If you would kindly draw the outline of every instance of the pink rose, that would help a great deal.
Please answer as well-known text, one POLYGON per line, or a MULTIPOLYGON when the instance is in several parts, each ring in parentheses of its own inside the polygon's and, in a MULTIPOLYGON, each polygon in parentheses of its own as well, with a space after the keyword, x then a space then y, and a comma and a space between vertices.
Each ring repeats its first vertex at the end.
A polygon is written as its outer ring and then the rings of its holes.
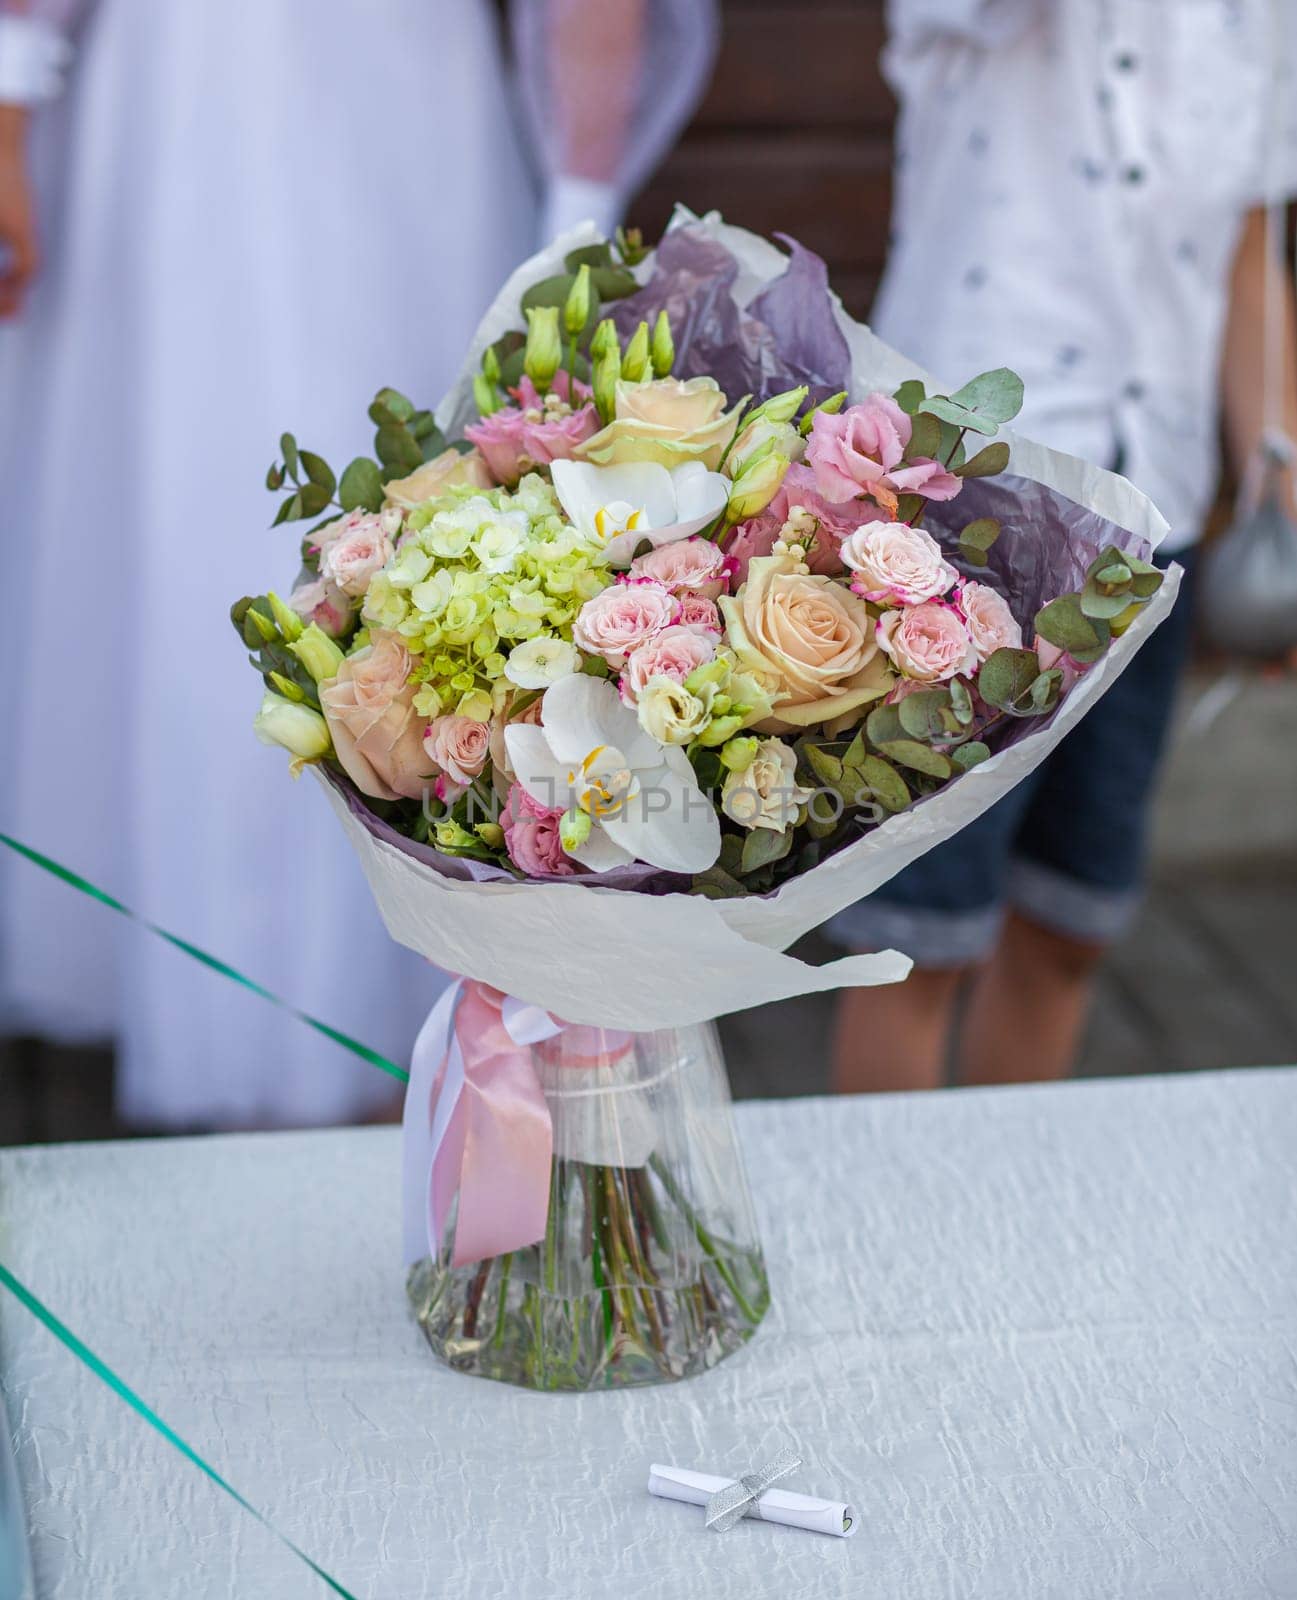
POLYGON ((660 676, 682 682, 696 669, 714 659, 719 638, 686 626, 676 625, 665 629, 630 653, 621 677, 620 685, 623 701, 634 704, 649 679, 660 676))
POLYGON ((1043 672, 1057 667, 1063 676, 1060 687, 1061 694, 1066 695, 1087 669, 1085 665, 1078 663, 1068 654, 1058 646, 1038 637, 1033 646, 1043 672))
POLYGON ((515 784, 509 794, 508 802, 500 816, 507 852, 516 866, 529 877, 574 875, 577 866, 563 849, 559 832, 559 823, 563 813, 561 809, 548 809, 528 795, 521 785, 515 784))
POLYGON ((361 793, 380 799, 420 798, 433 776, 423 742, 426 723, 412 709, 416 687, 409 682, 412 661, 408 650, 396 634, 372 630, 369 644, 343 660, 336 676, 319 685, 321 707, 331 733, 338 760, 361 793))
POLYGON ((930 534, 901 522, 873 521, 860 526, 841 544, 841 561, 853 571, 852 589, 870 601, 911 606, 946 594, 958 580, 958 573, 944 558, 940 547, 930 534))
POLYGON ((345 594, 355 597, 364 595, 373 576, 384 567, 393 555, 393 546, 383 515, 365 513, 344 519, 347 524, 339 536, 329 541, 322 551, 320 563, 321 576, 332 582, 345 594))
POLYGON ((488 724, 458 714, 448 714, 436 718, 428 727, 424 735, 425 747, 432 761, 444 776, 461 789, 468 787, 482 771, 489 757, 490 728, 488 724))
POLYGON ((977 656, 962 618, 953 607, 938 601, 929 601, 914 607, 886 612, 877 623, 877 638, 882 649, 904 676, 928 683, 945 681, 960 673, 972 672, 977 664, 977 656))
POLYGON ((289 598, 289 606, 308 623, 314 623, 330 637, 337 638, 347 631, 353 617, 353 604, 349 597, 333 583, 325 579, 317 579, 294 588, 289 598))
POLYGON ((802 463, 793 463, 768 507, 757 517, 739 526, 727 542, 727 552, 737 562, 739 583, 745 579, 749 560, 770 555, 776 539, 782 537, 790 542, 801 537, 809 542, 808 566, 813 573, 834 576, 843 570, 839 552, 842 541, 861 523, 859 503, 838 504, 828 500, 819 492, 813 470, 802 463))
POLYGON ((578 446, 598 432, 599 420, 588 387, 578 382, 576 386, 577 408, 570 404, 569 374, 560 370, 548 394, 542 398, 526 375, 512 392, 519 404, 504 408, 464 428, 464 436, 478 448, 495 480, 511 487, 528 471, 558 459, 572 459, 578 446))
POLYGON ((632 561, 628 574, 633 578, 654 579, 675 594, 685 589, 713 600, 723 592, 731 562, 718 545, 700 538, 689 538, 657 547, 632 561))
POLYGON ((676 621, 680 605, 662 584, 652 581, 616 582, 584 604, 573 625, 573 640, 580 649, 603 658, 612 667, 621 668, 633 651, 676 621))
POLYGON ((1003 597, 988 585, 968 580, 956 597, 974 647, 980 660, 984 661, 995 651, 1002 648, 1021 649, 1023 641, 1021 628, 1003 597))
POLYGON ((881 393, 872 393, 865 401, 837 414, 816 413, 806 454, 824 499, 840 504, 866 493, 887 509, 895 509, 896 495, 914 492, 934 500, 951 500, 962 487, 962 480, 928 457, 900 467, 912 433, 911 419, 892 399, 881 393))
POLYGON ((678 596, 679 606, 678 626, 705 633, 721 634, 723 627, 716 601, 703 596, 686 593, 678 596))

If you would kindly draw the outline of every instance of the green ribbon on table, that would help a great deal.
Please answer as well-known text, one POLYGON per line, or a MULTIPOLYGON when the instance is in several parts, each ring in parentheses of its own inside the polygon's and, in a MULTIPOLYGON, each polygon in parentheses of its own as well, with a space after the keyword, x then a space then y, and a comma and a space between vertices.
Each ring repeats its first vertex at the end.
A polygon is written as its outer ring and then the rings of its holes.
MULTIPOLYGON (((175 1448, 300 1559, 335 1593, 347 1600, 358 1599, 278 1529, 202 1457, 0 1262, 0 1285, 9 1290, 74 1356, 175 1448)), ((408 1072, 384 1056, 279 997, 222 960, 153 923, 68 868, 6 834, 0 832, 0 843, 80 892, 132 920, 212 970, 233 981, 295 1017, 361 1059, 401 1082, 408 1082, 408 1072)))
POLYGON ((0 1262, 0 1283, 97 1377, 109 1387, 166 1440, 300 1559, 342 1600, 357 1600, 356 1596, 336 1580, 290 1539, 280 1531, 191 1446, 178 1434, 99 1357, 62 1323, 28 1288, 0 1262))
POLYGON ((225 962, 143 917, 106 892, 66 867, 6 834, 0 832, 0 842, 26 859, 80 892, 127 917, 211 969, 237 983, 288 1013, 366 1062, 402 1082, 408 1082, 408 1072, 379 1053, 287 1002, 225 962))

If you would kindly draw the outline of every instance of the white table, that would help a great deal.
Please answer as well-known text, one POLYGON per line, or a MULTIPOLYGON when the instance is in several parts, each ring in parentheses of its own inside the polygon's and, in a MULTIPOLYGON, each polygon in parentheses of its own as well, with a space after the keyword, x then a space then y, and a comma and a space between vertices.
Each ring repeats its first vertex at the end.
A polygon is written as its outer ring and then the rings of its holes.
MULTIPOLYGON (((995 1600, 1232 1600, 1297 1595, 1297 1203, 1297 1070, 874 1099, 750 1104, 737 1112, 767 1246, 776 1306, 752 1347, 703 1378, 667 1388, 574 1397, 531 1394, 453 1374, 436 1364, 406 1310, 399 1257, 397 1133, 387 1130, 68 1147, 0 1152, 0 1257, 273 1521, 365 1600, 530 1600, 991 1597, 995 1600), (723 1535, 705 1533, 700 1512, 645 1495, 650 1460, 741 1471, 792 1439, 807 1462, 787 1486, 850 1496, 863 1513, 860 1537, 839 1541, 748 1522, 723 1535)), ((98 1383, 1 1291, 0 1364, 27 1502, 40 1600, 277 1600, 328 1593, 309 1572, 98 1383)))

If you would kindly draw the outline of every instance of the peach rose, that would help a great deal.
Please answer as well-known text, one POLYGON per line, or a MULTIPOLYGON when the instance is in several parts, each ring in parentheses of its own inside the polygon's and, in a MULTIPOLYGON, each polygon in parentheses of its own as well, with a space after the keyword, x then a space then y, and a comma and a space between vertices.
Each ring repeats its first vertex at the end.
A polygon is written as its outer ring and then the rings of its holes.
POLYGON ((713 378, 704 376, 685 380, 666 378, 640 384, 617 382, 614 420, 576 449, 576 457, 600 465, 646 461, 673 468, 695 459, 715 471, 737 425, 737 412, 725 412, 726 398, 713 378))
POLYGON ((587 653, 600 656, 612 667, 621 668, 633 651, 676 621, 679 609, 678 602, 661 583, 640 580, 613 584, 585 603, 573 623, 573 642, 587 653))
POLYGON ((904 523, 879 520, 864 523, 845 539, 840 548, 841 562, 853 571, 852 589, 870 601, 892 604, 913 605, 946 594, 957 581, 959 573, 946 561, 937 542, 929 533, 904 523))
POLYGON ((1023 642, 1022 631, 1004 598, 988 585, 968 580, 956 597, 979 660, 983 661, 1000 648, 1021 649, 1023 642))
POLYGON ((649 680, 654 677, 666 677, 680 684, 696 669, 714 659, 719 638, 687 626, 676 625, 666 628, 633 651, 628 658, 619 683, 623 700, 633 704, 649 680))
POLYGON ((428 726, 423 735, 425 748, 433 763, 452 784, 465 789, 481 773, 488 759, 490 731, 488 724, 462 715, 451 714, 438 717, 428 726))
POLYGON ((961 616, 952 606, 932 600, 910 608, 886 612, 878 622, 878 640, 882 649, 906 678, 928 683, 946 681, 958 674, 972 672, 977 664, 977 654, 961 616))
POLYGON ((894 679, 875 641, 873 620, 863 600, 829 577, 811 574, 794 556, 778 555, 751 560, 747 580, 737 596, 720 600, 730 644, 742 665, 772 687, 773 716, 755 725, 760 732, 781 732, 838 720, 886 693, 894 679))
POLYGON ((400 480, 390 480, 385 487, 385 504, 408 511, 441 495, 449 488, 462 485, 485 489, 493 487, 493 480, 479 451, 474 449, 464 454, 451 446, 400 480))
POLYGON ((369 644, 343 660, 336 676, 319 685, 321 705, 341 765, 361 792, 378 799, 420 798, 433 776, 423 740, 426 723, 413 712, 414 686, 408 682, 412 665, 409 651, 396 634, 374 630, 369 644))

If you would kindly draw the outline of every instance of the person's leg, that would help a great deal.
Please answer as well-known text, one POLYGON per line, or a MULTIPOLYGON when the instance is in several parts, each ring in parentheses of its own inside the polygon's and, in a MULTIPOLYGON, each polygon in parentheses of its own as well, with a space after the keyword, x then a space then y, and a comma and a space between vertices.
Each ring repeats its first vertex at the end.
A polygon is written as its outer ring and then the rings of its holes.
POLYGON ((1091 1000, 1095 975, 1107 948, 1127 930, 1139 904, 1150 805, 1190 633, 1191 608, 1184 590, 1174 609, 1104 697, 1047 760, 1023 821, 1008 877, 1009 917, 991 961, 977 974, 961 1028, 957 1066, 958 1082, 979 1085, 1066 1077, 1076 1059, 1091 1000))
POLYGON ((915 969, 904 983, 846 991, 839 996, 833 1046, 833 1089, 847 1093, 934 1088, 944 1086, 956 1001, 966 973, 992 951, 1002 918, 1002 900, 1012 842, 1020 826, 1035 779, 1030 779, 954 837, 922 856, 866 899, 830 921, 826 930, 836 942, 857 951, 897 948, 915 959, 915 969))

